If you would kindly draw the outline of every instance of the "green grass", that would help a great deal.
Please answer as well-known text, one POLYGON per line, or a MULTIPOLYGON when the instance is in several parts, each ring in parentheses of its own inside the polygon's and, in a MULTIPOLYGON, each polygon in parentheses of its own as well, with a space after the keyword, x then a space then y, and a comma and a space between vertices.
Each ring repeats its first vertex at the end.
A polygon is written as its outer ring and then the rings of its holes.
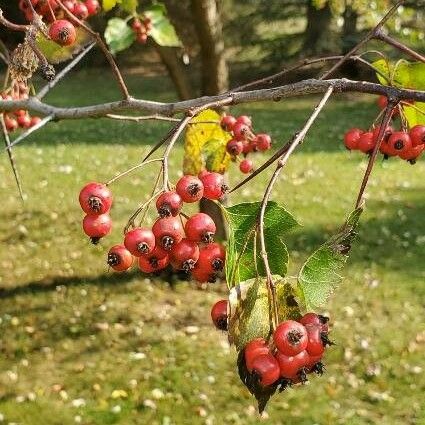
MULTIPOLYGON (((210 324, 209 309, 214 301, 225 295, 225 284, 211 286, 205 292, 186 282, 170 283, 144 277, 136 271, 119 275, 108 273, 103 260, 108 245, 119 241, 121 229, 130 213, 147 196, 155 174, 154 166, 115 184, 114 232, 101 246, 91 246, 80 230, 82 216, 76 197, 81 186, 88 180, 104 180, 138 161, 145 150, 166 132, 168 125, 155 123, 136 125, 100 120, 53 123, 32 137, 15 152, 27 197, 25 205, 20 203, 5 154, 0 161, 0 247, 0 411, 6 423, 35 424, 213 424, 258 424, 254 401, 239 381, 235 370, 235 352, 227 345, 225 335, 215 331, 210 324), (198 326, 192 335, 188 326, 198 326)), ((424 333, 423 323, 425 227, 424 160, 412 167, 398 160, 376 165, 369 188, 367 207, 361 222, 358 239, 344 273, 346 278, 324 311, 331 315, 336 346, 327 351, 327 373, 321 378, 313 378, 308 386, 290 389, 272 400, 262 421, 266 424, 308 425, 313 424, 425 424, 423 405, 424 333)), ((352 125, 368 126, 376 112, 371 98, 342 97, 330 102, 301 149, 291 159, 274 192, 274 199, 285 204, 304 225, 286 240, 291 253, 291 274, 295 274, 305 257, 341 224, 354 202, 366 162, 360 155, 347 153, 342 147, 341 134, 352 125)), ((302 124, 316 99, 310 98, 279 103, 250 105, 236 110, 252 115, 257 129, 271 132, 277 146, 302 124)), ((52 92, 47 101, 63 105, 111 100, 117 93, 112 80, 106 84, 92 74, 78 74, 52 92)), ((152 99, 172 99, 169 83, 159 80, 130 77, 130 86, 137 94, 152 99)), ((230 198, 231 203, 260 199, 269 173, 263 174, 230 198)), ((178 146, 172 160, 173 178, 177 176, 182 158, 182 147, 178 146)), ((241 176, 234 168, 230 173, 231 181, 238 182, 241 176)))

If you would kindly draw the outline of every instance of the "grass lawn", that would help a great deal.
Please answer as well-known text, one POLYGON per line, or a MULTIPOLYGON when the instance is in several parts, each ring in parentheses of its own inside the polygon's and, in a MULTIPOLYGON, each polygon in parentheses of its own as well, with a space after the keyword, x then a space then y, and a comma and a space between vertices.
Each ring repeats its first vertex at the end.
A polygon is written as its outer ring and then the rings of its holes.
MULTIPOLYGON (((18 198, 6 155, 0 157, 0 248, 0 417, 5 423, 26 425, 75 424, 259 424, 252 398, 236 377, 234 349, 228 346, 225 335, 212 329, 208 312, 213 302, 226 294, 225 285, 212 285, 205 291, 186 281, 171 284, 143 276, 137 271, 119 275, 106 272, 105 253, 108 245, 119 242, 121 229, 130 213, 148 196, 156 170, 154 166, 114 184, 115 204, 112 212, 115 226, 112 236, 98 247, 90 245, 80 229, 82 216, 77 199, 80 187, 89 180, 104 180, 138 162, 144 151, 167 131, 168 123, 127 124, 103 119, 54 123, 37 133, 14 151, 28 199, 24 206, 18 198)), ((413 167, 396 159, 376 166, 368 192, 367 208, 362 218, 358 239, 344 273, 346 278, 324 311, 332 317, 335 346, 327 351, 327 373, 304 386, 290 389, 272 400, 261 422, 267 424, 309 425, 314 424, 425 424, 424 397, 424 311, 425 197, 425 160, 413 167)), ((329 103, 300 150, 292 157, 274 192, 274 199, 285 204, 304 226, 287 237, 291 256, 291 274, 295 274, 303 260, 341 224, 353 205, 367 160, 342 148, 342 133, 351 126, 368 126, 377 112, 372 98, 340 97, 329 103)), ((257 104, 235 109, 253 116, 256 129, 271 132, 276 146, 284 142, 308 115, 316 99, 311 98, 268 104, 257 104)), ((113 79, 106 84, 94 74, 78 74, 56 88, 46 100, 59 105, 101 102, 117 96, 113 79)), ((132 76, 129 85, 136 95, 158 100, 172 99, 171 88, 168 82, 132 76)), ((263 174, 230 198, 231 203, 260 199, 269 173, 263 174)), ((182 159, 181 143, 172 159, 173 180, 177 177, 182 159)), ((230 173, 231 182, 238 182, 242 175, 234 167, 230 173)), ((265 159, 257 155, 257 163, 265 159)))

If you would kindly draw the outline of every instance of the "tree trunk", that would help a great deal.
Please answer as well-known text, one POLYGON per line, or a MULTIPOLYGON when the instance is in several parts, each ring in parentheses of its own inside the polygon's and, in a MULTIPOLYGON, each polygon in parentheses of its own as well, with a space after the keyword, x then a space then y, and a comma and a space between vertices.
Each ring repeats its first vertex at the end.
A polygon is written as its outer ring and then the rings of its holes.
MULTIPOLYGON (((357 26, 358 14, 351 6, 347 5, 344 11, 343 15, 344 21, 341 34, 341 52, 343 55, 350 51, 358 42, 359 34, 357 31, 357 26)), ((349 78, 354 79, 359 78, 359 67, 357 61, 346 61, 341 68, 341 72, 349 78)))
POLYGON ((228 70, 225 55, 224 39, 222 31, 222 24, 219 4, 221 0, 191 0, 191 5, 194 23, 198 38, 201 50, 201 59, 202 81, 201 89, 202 95, 216 95, 225 91, 228 89, 228 70))
POLYGON ((194 97, 191 85, 188 77, 188 73, 179 57, 178 57, 176 48, 170 47, 165 47, 161 46, 154 42, 153 43, 155 48, 167 70, 171 79, 173 82, 179 97, 182 100, 190 99, 194 97))
MULTIPOLYGON (((200 47, 201 63, 201 95, 216 95, 222 93, 228 89, 228 70, 225 55, 225 49, 220 10, 220 0, 191 0, 191 6, 195 28, 197 33, 200 47)), ((200 205, 200 211, 206 213, 212 217, 217 227, 216 238, 219 240, 226 240, 226 228, 224 218, 220 209, 214 202, 206 199, 202 199, 200 205)))
POLYGON ((304 39, 302 51, 303 56, 318 55, 328 50, 329 37, 329 33, 332 17, 331 10, 328 1, 323 8, 319 9, 315 7, 312 0, 309 0, 307 7, 307 24, 304 35, 304 39))

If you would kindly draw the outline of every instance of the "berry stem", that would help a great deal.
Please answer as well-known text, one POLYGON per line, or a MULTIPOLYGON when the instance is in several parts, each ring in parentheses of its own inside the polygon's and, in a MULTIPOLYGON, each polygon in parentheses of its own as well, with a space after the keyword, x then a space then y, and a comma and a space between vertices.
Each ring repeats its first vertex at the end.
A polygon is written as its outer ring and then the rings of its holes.
POLYGON ((356 209, 362 205, 363 201, 364 192, 366 188, 369 178, 375 162, 381 145, 384 137, 385 131, 392 117, 393 109, 399 102, 397 99, 388 99, 388 103, 385 109, 384 115, 381 122, 380 129, 374 148, 369 160, 366 171, 363 178, 357 199, 355 206, 356 209))
POLYGON ((120 173, 106 182, 105 185, 108 186, 123 177, 131 173, 136 170, 141 168, 151 163, 163 161, 163 158, 156 158, 146 161, 144 161, 130 168, 125 171, 120 173))
POLYGON ((266 282, 268 291, 271 315, 270 320, 273 331, 279 323, 278 314, 278 310, 276 296, 276 291, 268 259, 264 230, 264 220, 266 208, 274 185, 278 178, 280 173, 291 155, 298 145, 302 143, 307 133, 325 105, 333 92, 333 87, 329 86, 325 94, 315 108, 303 127, 295 136, 288 149, 281 157, 278 162, 275 170, 267 186, 262 200, 257 223, 259 233, 261 254, 264 263, 266 274, 266 282))
POLYGON ((128 89, 120 71, 112 55, 103 41, 99 33, 94 31, 82 21, 79 19, 65 7, 61 0, 56 0, 59 6, 65 13, 69 17, 72 22, 76 23, 80 26, 95 38, 96 42, 104 54, 109 63, 121 90, 122 93, 125 100, 131 99, 128 89))

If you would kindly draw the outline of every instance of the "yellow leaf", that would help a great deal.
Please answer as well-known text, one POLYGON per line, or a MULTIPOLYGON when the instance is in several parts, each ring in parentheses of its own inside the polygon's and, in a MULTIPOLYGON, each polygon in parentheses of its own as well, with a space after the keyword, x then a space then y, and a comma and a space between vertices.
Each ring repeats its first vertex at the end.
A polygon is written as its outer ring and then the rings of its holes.
POLYGON ((183 170, 185 174, 197 175, 205 166, 206 160, 210 166, 209 170, 224 173, 227 169, 229 164, 230 156, 225 151, 225 147, 227 143, 231 138, 230 134, 222 129, 219 123, 221 116, 215 111, 209 109, 202 112, 192 119, 186 132, 185 139, 185 152, 183 166, 183 170), (210 150, 206 156, 202 148, 205 144, 213 139, 216 150, 217 157, 212 158, 210 150))

